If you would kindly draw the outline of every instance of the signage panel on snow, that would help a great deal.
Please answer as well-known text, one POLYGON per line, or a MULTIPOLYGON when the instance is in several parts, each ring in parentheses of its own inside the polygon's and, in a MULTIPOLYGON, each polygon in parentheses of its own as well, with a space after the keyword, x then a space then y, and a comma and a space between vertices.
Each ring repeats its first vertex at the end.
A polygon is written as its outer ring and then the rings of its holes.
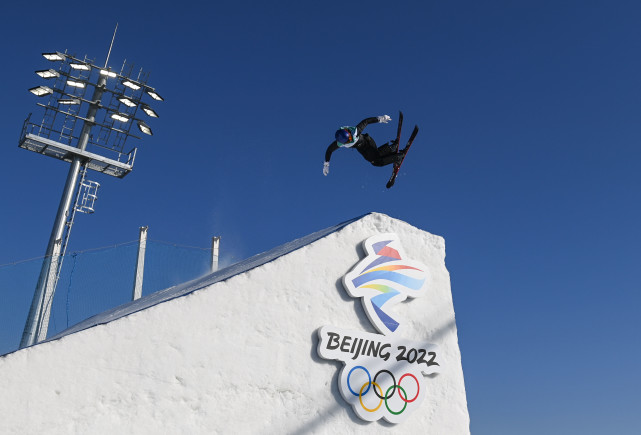
POLYGON ((367 421, 375 421, 383 418, 392 423, 400 423, 424 402, 427 387, 424 376, 439 371, 441 362, 438 346, 427 342, 416 342, 403 338, 399 332, 403 330, 403 322, 393 311, 392 306, 407 299, 425 296, 428 291, 428 271, 425 265, 407 258, 397 235, 390 233, 371 237, 362 242, 366 255, 352 270, 343 277, 343 286, 352 297, 359 297, 370 321, 380 334, 342 329, 332 326, 321 327, 318 331, 319 338, 318 353, 322 358, 342 361, 344 365, 338 378, 339 390, 343 398, 360 418, 367 421))

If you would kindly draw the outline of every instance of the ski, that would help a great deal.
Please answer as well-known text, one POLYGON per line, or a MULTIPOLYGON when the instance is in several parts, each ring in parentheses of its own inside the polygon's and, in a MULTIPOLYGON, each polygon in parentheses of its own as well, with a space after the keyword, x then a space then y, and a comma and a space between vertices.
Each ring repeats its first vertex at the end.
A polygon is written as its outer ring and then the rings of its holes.
MULTIPOLYGON (((415 126, 413 130, 405 148, 404 147, 405 154, 403 158, 399 164, 394 166, 393 172, 389 180, 386 185, 389 190, 394 184, 399 171, 401 166, 404 161, 414 140, 418 132, 418 126, 415 126)), ((400 126, 399 129, 400 132, 400 126)))
POLYGON ((401 136, 401 132, 403 120, 403 115, 402 111, 399 111, 398 125, 397 130, 397 134, 396 139, 393 145, 394 148, 395 146, 394 152, 398 152, 398 148, 400 143, 401 136))

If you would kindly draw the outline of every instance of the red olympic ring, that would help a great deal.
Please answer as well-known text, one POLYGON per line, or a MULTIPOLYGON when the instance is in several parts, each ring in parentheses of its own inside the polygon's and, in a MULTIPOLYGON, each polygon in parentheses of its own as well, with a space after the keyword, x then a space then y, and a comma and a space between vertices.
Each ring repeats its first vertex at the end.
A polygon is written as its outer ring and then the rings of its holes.
POLYGON ((403 396, 399 394, 400 397, 404 402, 409 403, 414 401, 417 399, 420 392, 420 385, 418 380, 414 375, 410 373, 406 373, 399 379, 398 386, 399 388, 402 381, 406 376, 411 376, 415 381, 417 385, 417 392, 414 398, 410 400, 406 400, 403 396))

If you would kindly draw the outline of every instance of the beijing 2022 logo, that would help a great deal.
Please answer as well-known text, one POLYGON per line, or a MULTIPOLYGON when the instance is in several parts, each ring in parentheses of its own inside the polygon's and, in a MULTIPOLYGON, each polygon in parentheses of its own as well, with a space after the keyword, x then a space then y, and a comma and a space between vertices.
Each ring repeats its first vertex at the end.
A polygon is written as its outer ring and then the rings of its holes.
POLYGON ((362 242, 366 255, 343 279, 343 286, 352 297, 360 297, 368 318, 380 334, 374 334, 362 331, 345 330, 331 326, 325 326, 319 329, 318 353, 322 358, 342 361, 344 365, 338 378, 339 390, 344 399, 361 419, 373 422, 382 418, 391 423, 399 423, 420 406, 426 395, 427 386, 423 375, 438 373, 440 366, 440 354, 436 345, 425 342, 415 342, 402 338, 399 333, 403 328, 403 324, 389 308, 405 299, 425 296, 429 282, 427 267, 420 263, 407 259, 397 235, 392 233, 373 236, 362 242))

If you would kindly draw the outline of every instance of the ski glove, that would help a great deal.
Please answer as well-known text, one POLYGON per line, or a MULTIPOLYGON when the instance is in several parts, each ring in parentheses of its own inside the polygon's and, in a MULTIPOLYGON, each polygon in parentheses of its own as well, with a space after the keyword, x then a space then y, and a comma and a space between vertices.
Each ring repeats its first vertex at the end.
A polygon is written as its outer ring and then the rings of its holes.
POLYGON ((329 172, 329 169, 330 163, 327 161, 324 162, 323 171, 323 175, 326 176, 327 176, 329 172))
POLYGON ((379 124, 380 123, 388 123, 390 120, 391 122, 391 117, 388 115, 377 116, 379 124))

